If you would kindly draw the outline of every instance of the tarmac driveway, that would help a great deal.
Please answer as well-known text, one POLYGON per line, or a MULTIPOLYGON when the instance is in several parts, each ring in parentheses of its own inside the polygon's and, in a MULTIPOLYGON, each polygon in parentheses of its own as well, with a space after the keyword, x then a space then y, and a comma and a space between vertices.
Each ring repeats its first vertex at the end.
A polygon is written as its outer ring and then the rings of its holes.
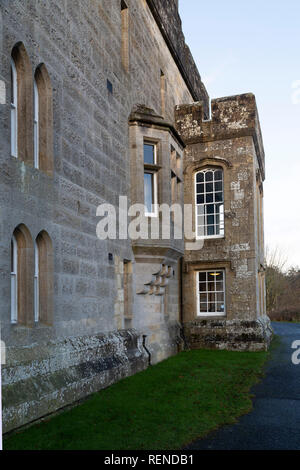
POLYGON ((294 450, 300 450, 300 365, 294 365, 292 361, 292 354, 296 351, 291 348, 293 342, 300 339, 300 324, 282 323, 272 323, 274 333, 280 336, 280 345, 273 351, 272 356, 266 367, 266 375, 263 380, 252 389, 255 396, 253 404, 253 411, 241 418, 237 424, 226 426, 205 438, 194 442, 187 447, 188 450, 294 450))

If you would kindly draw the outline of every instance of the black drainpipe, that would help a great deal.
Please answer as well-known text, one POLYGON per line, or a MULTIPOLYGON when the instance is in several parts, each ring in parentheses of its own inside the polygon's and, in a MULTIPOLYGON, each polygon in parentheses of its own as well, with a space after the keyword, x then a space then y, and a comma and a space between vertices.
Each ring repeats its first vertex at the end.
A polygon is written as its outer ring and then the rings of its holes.
POLYGON ((184 332, 183 315, 183 267, 184 259, 182 256, 180 259, 180 263, 179 267, 180 271, 180 287, 179 285, 180 293, 180 335, 183 341, 184 345, 184 349, 188 349, 188 347, 184 332))
POLYGON ((147 335, 143 335, 143 346, 148 355, 148 365, 151 366, 151 354, 149 350, 146 346, 146 341, 147 335))

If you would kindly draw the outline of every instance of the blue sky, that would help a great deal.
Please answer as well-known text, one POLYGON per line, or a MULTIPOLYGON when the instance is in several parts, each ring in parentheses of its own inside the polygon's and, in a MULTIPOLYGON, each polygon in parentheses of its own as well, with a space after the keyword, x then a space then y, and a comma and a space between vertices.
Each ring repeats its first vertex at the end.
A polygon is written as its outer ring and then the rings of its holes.
POLYGON ((178 0, 186 41, 190 48, 211 98, 221 97, 252 91, 256 96, 263 135, 266 157, 265 208, 265 226, 266 244, 273 250, 276 246, 287 258, 287 265, 300 266, 300 213, 299 209, 300 177, 300 0, 252 0, 248 3, 237 0, 212 0, 208 2, 200 0, 178 0))

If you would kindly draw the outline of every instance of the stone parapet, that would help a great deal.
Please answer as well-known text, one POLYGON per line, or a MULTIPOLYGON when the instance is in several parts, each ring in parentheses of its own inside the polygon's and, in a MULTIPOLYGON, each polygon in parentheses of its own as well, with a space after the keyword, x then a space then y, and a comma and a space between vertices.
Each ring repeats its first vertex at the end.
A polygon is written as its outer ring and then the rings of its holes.
POLYGON ((190 104, 176 106, 175 115, 175 121, 177 130, 186 145, 202 142, 207 142, 251 136, 253 139, 263 181, 265 177, 265 158, 261 130, 255 96, 251 93, 238 95, 211 100, 211 119, 205 120, 206 113, 201 102, 190 104))

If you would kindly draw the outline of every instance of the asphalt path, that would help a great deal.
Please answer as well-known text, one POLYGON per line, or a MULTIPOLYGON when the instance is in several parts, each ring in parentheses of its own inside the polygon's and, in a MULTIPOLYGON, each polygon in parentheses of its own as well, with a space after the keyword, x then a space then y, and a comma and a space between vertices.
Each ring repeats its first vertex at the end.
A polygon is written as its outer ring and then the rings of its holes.
POLYGON ((293 364, 292 355, 298 351, 291 348, 294 341, 299 341, 298 349, 300 349, 300 324, 284 323, 272 323, 274 333, 280 337, 279 345, 273 349, 271 357, 266 366, 266 374, 262 381, 253 387, 252 392, 255 396, 253 403, 253 410, 248 414, 241 417, 237 423, 233 425, 226 426, 202 439, 198 440, 187 446, 187 450, 300 450, 300 365, 293 364))

